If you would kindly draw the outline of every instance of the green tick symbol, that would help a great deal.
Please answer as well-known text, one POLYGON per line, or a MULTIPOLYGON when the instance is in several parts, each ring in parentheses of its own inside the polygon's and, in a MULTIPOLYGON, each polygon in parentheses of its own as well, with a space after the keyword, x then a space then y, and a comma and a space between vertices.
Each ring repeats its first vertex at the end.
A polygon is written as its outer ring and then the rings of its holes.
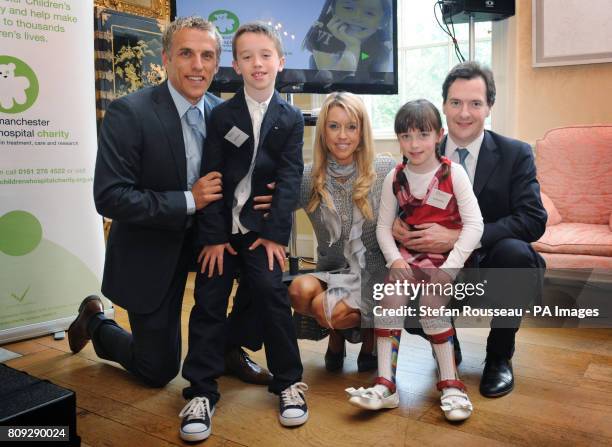
POLYGON ((15 293, 11 293, 12 298, 19 302, 22 302, 26 296, 30 288, 30 286, 28 286, 21 296, 17 296, 15 293))

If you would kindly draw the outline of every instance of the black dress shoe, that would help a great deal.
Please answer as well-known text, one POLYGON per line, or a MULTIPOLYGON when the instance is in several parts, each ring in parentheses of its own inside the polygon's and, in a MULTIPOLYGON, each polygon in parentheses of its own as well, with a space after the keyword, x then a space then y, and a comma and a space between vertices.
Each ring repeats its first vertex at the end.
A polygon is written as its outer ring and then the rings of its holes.
POLYGON ((378 367, 378 360, 376 355, 369 353, 360 352, 357 359, 358 372, 367 372, 376 370, 378 367))
POLYGON ((68 329, 68 340, 70 348, 73 353, 77 353, 83 349, 90 339, 87 329, 90 318, 95 314, 104 312, 103 304, 99 297, 94 295, 90 295, 84 299, 79 307, 77 317, 71 324, 68 329))
POLYGON ((507 358, 493 356, 489 355, 486 359, 484 368, 480 384, 480 393, 486 397, 499 397, 508 394, 513 390, 514 384, 513 372, 511 360, 507 358))
POLYGON ((225 373, 236 376, 237 377, 244 382, 259 385, 268 385, 271 383, 273 376, 267 369, 262 367, 253 361, 245 351, 239 347, 228 350, 225 354, 225 373))

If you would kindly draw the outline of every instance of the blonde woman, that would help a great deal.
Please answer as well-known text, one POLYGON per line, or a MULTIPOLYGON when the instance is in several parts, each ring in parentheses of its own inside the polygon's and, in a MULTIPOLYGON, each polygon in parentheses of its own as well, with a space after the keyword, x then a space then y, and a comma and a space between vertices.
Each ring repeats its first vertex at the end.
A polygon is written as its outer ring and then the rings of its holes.
MULTIPOLYGON (((313 163, 305 166, 299 206, 305 210, 313 226, 318 243, 316 272, 300 276, 294 280, 289 288, 289 294, 293 308, 299 313, 314 317, 320 325, 331 329, 328 348, 325 358, 326 369, 333 371, 343 367, 345 338, 339 330, 359 327, 372 328, 372 291, 373 273, 386 273, 385 260, 376 241, 376 220, 383 179, 396 163, 391 157, 375 157, 370 121, 361 98, 349 93, 331 93, 322 106, 316 128, 313 163)), ((359 372, 376 369, 376 358, 373 354, 373 331, 363 329, 362 334, 362 347, 358 359, 359 372)))

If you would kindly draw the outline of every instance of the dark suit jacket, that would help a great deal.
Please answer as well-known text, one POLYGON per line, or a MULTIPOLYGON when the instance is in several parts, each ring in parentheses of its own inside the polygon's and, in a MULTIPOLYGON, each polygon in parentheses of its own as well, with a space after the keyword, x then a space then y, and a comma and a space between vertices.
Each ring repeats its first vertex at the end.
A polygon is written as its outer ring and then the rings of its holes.
MULTIPOLYGON (((251 185, 251 194, 240 213, 240 222, 248 229, 257 233, 264 238, 287 246, 292 225, 291 216, 298 199, 303 171, 303 160, 302 153, 304 124, 301 112, 281 98, 278 92, 274 92, 261 126, 259 143, 251 185), (276 182, 270 213, 264 218, 264 211, 253 210, 253 196, 271 194, 265 184, 276 182)), ((202 175, 212 171, 220 171, 223 176, 223 199, 206 206, 198 216, 198 234, 201 245, 221 244, 228 241, 232 226, 231 214, 236 186, 247 175, 254 149, 253 128, 242 88, 233 98, 215 108, 211 115, 202 163, 202 175), (235 126, 250 136, 239 148, 223 137, 235 126)))
MULTIPOLYGON (((185 191, 187 190, 186 157, 181 122, 167 85, 167 84, 145 89, 118 99, 110 104, 100 130, 94 181, 94 200, 99 213, 113 220, 107 245, 102 290, 105 296, 126 309, 138 313, 147 313, 156 309, 165 295, 175 272, 185 234, 187 222, 185 191)), ((206 93, 205 102, 206 118, 221 99, 206 93)))
MULTIPOLYGON (((527 143, 511 139, 490 131, 485 131, 477 162, 473 188, 481 210, 485 224, 481 244, 485 250, 501 239, 510 238, 522 240, 529 243, 538 240, 544 232, 547 216, 540 198, 540 188, 536 176, 536 171, 532 149, 527 143)), ((446 139, 440 145, 445 148, 446 139)))

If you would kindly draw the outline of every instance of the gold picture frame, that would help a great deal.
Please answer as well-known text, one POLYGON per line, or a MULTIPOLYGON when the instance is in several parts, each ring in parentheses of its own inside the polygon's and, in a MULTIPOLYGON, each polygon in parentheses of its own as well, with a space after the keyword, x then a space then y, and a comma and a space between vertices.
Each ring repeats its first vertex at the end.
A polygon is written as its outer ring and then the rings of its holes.
POLYGON ((168 21, 170 20, 170 0, 95 0, 95 5, 101 7, 113 9, 119 11, 142 16, 155 18, 168 21))
POLYGON ((162 62, 162 34, 167 21, 156 18, 139 16, 124 12, 95 6, 95 38, 94 42, 95 52, 96 84, 96 112, 99 125, 107 108, 113 100, 142 88, 159 84, 165 80, 166 76, 162 62))

